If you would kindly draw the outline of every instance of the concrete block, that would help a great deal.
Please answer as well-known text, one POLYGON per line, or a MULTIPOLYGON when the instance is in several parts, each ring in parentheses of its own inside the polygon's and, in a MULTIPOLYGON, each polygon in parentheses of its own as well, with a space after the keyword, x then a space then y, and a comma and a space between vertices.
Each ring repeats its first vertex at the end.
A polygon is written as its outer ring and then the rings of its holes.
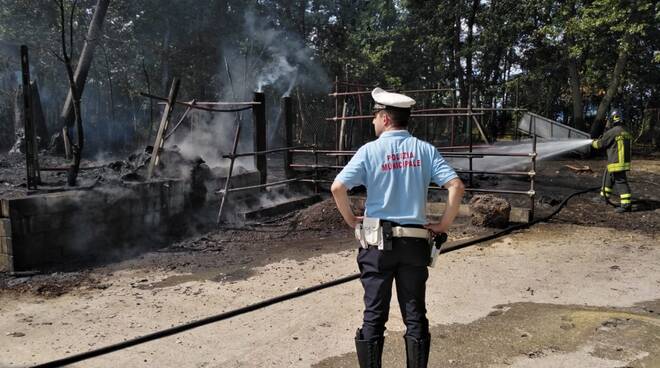
POLYGON ((14 237, 29 233, 29 227, 28 218, 21 216, 17 214, 14 214, 11 219, 12 235, 14 237))
POLYGON ((28 270, 42 267, 46 265, 62 262, 61 237, 56 233, 51 232, 47 233, 33 234, 28 236, 14 237, 12 243, 16 245, 13 250, 13 261, 15 270, 28 270))
POLYGON ((17 270, 38 269, 47 265, 60 263, 72 258, 98 257, 121 250, 123 244, 136 240, 150 238, 159 239, 170 230, 167 225, 176 213, 181 213, 185 211, 186 194, 191 184, 184 180, 168 181, 167 180, 132 185, 100 191, 80 191, 39 195, 13 200, 7 200, 0 203, 2 211, 9 214, 8 218, 0 217, 0 269, 10 267, 17 270))
POLYGON ((10 237, 0 237, 0 253, 11 255, 13 254, 13 247, 12 238, 10 237))
POLYGON ((10 217, 9 202, 9 200, 5 199, 0 199, 0 217, 10 217))
POLYGON ((512 207, 509 219, 509 222, 520 223, 528 223, 532 220, 531 217, 531 210, 527 208, 512 207))
POLYGON ((12 232, 11 231, 11 220, 8 218, 0 218, 0 237, 6 236, 7 237, 11 237, 12 232))
POLYGON ((76 211, 83 207, 86 209, 97 208, 102 208, 107 206, 107 195, 103 193, 94 191, 71 191, 60 193, 42 194, 29 197, 8 200, 8 204, 10 213, 10 217, 14 217, 16 212, 22 216, 29 216, 54 212, 61 212, 76 211))
POLYGON ((183 194, 175 194, 177 195, 173 195, 170 199, 169 208, 171 214, 175 214, 180 212, 184 210, 185 204, 185 198, 183 194))
POLYGON ((36 215, 24 218, 23 221, 27 223, 27 229, 23 232, 24 234, 33 233, 38 233, 49 232, 65 228, 67 224, 68 217, 72 214, 69 212, 67 213, 55 213, 39 215, 36 215))
POLYGON ((145 220, 144 219, 145 227, 150 229, 159 227, 161 219, 161 215, 159 211, 151 211, 144 216, 145 220))
POLYGON ((6 254, 0 253, 0 272, 14 272, 13 256, 6 254))

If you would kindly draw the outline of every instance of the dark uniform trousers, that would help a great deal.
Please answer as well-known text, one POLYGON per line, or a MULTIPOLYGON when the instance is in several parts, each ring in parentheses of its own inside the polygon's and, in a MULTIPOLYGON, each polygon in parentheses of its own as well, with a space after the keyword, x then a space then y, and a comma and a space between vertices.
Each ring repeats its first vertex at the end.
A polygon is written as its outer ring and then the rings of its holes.
POLYGON ((417 339, 426 339, 429 333, 429 329, 425 306, 425 287, 428 276, 428 266, 430 259, 430 245, 425 239, 411 238, 393 238, 392 245, 392 250, 384 251, 372 246, 367 249, 360 248, 357 259, 360 272, 360 279, 364 289, 364 300, 365 306, 362 330, 362 337, 366 340, 371 340, 383 336, 388 318, 392 289, 392 282, 395 281, 400 310, 406 326, 406 337, 413 337, 417 339))
POLYGON ((626 171, 620 171, 610 172, 606 170, 604 174, 603 187, 601 193, 602 196, 606 197, 610 197, 612 194, 612 189, 620 195, 622 205, 629 205, 631 202, 630 198, 631 196, 631 192, 629 184, 628 184, 626 171))

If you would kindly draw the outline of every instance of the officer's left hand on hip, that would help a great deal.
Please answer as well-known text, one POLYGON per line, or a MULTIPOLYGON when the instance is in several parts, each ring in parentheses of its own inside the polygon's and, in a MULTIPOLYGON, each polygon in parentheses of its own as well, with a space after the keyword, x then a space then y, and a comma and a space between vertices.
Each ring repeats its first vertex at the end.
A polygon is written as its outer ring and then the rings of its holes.
POLYGON ((424 228, 431 231, 435 234, 446 233, 448 229, 444 226, 443 226, 439 223, 437 223, 433 224, 429 223, 424 225, 424 228))

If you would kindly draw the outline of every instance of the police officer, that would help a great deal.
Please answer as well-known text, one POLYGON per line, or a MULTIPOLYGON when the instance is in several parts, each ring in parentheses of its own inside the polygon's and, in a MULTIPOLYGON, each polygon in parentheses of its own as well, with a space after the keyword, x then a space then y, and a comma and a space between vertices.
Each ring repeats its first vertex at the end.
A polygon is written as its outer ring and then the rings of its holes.
POLYGON ((358 329, 355 338, 357 354, 360 367, 381 367, 381 358, 384 340, 385 325, 388 318, 391 295, 392 282, 396 281, 397 294, 400 310, 406 326, 405 341, 408 367, 426 367, 430 348, 430 336, 425 304, 425 288, 430 258, 429 235, 446 233, 457 214, 464 190, 463 183, 433 145, 412 136, 407 130, 408 120, 414 100, 410 97, 376 88, 371 92, 375 103, 373 123, 377 139, 362 146, 337 176, 331 188, 337 206, 346 223, 353 228, 358 228, 364 236, 373 231, 373 220, 380 224, 381 238, 372 233, 366 235, 357 257, 365 304, 362 327, 358 329), (431 181, 448 189, 447 208, 439 223, 428 223, 426 219, 426 204, 428 188, 431 181), (347 190, 363 184, 367 189, 364 218, 355 216, 350 207, 347 190), (372 224, 367 228, 367 219, 372 224))
POLYGON ((618 213, 629 212, 632 210, 631 199, 631 192, 626 173, 631 167, 631 135, 626 129, 620 114, 617 110, 613 110, 610 115, 607 126, 609 128, 600 139, 597 139, 592 142, 593 149, 606 149, 607 152, 608 162, 603 179, 603 185, 600 193, 603 198, 607 199, 611 196, 614 186, 620 197, 620 205, 615 211, 618 213))

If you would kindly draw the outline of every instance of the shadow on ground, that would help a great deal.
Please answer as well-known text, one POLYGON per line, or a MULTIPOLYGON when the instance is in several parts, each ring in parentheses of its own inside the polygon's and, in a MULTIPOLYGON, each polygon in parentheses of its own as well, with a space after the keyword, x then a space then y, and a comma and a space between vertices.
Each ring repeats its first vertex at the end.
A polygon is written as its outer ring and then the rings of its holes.
MULTIPOLYGON (((478 367, 580 367, 584 368, 631 367, 660 367, 660 345, 657 340, 660 335, 660 300, 637 304, 634 308, 618 309, 526 303, 519 303, 498 306, 487 316, 469 324, 438 325, 431 329, 432 341, 429 367, 473 368, 478 367)), ((383 359, 383 367, 405 367, 405 348, 401 332, 391 333, 386 338, 383 359)), ((326 359, 313 366, 319 368, 357 367, 357 361, 354 352, 326 359)))

